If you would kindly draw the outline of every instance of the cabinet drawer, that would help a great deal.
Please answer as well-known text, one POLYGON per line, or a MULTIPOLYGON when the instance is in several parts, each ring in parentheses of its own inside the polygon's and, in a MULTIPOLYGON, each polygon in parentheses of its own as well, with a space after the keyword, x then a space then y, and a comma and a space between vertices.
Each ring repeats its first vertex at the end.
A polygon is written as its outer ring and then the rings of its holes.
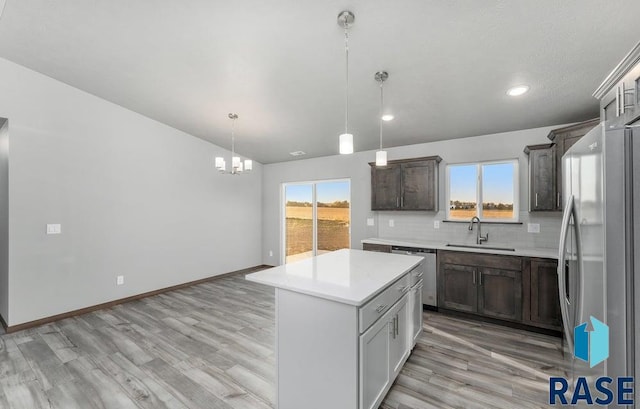
POLYGON ((406 274, 392 284, 370 301, 359 309, 359 332, 362 333, 366 330, 389 310, 404 294, 408 292, 411 286, 411 272, 406 274))
POLYGON ((420 263, 419 265, 415 267, 408 273, 410 277, 410 286, 412 287, 419 282, 423 278, 424 270, 423 263, 420 263))

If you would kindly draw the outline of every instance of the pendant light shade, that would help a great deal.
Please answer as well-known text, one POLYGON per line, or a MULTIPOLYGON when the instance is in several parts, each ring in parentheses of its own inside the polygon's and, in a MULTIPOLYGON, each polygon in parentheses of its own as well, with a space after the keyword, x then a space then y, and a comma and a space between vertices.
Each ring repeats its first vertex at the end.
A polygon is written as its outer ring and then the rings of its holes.
POLYGON ((382 116, 384 102, 383 95, 383 83, 388 79, 389 75, 386 71, 380 71, 375 73, 374 78, 380 85, 380 105, 379 120, 380 142, 380 150, 376 152, 376 166, 387 166, 387 151, 382 150, 382 146, 383 114, 382 116))
POLYGON ((233 113, 229 113, 228 116, 232 121, 232 131, 231 135, 232 139, 231 150, 231 169, 227 172, 225 159, 222 157, 215 157, 215 168, 221 173, 237 175, 244 171, 252 171, 252 160, 247 159, 243 161, 240 157, 235 155, 235 122, 238 118, 238 115, 233 113))
POLYGON ((353 135, 348 130, 349 104, 349 64, 348 29, 353 24, 355 17, 353 13, 349 11, 342 11, 338 16, 338 25, 344 29, 345 43, 345 62, 346 60, 345 69, 345 132, 339 136, 339 154, 351 154, 354 152, 353 139, 353 135))
POLYGON ((352 154, 354 150, 353 143, 353 136, 352 134, 344 133, 346 134, 341 134, 339 137, 339 153, 342 154, 352 154))
POLYGON ((376 166, 386 166, 387 164, 387 152, 382 150, 376 152, 376 166))

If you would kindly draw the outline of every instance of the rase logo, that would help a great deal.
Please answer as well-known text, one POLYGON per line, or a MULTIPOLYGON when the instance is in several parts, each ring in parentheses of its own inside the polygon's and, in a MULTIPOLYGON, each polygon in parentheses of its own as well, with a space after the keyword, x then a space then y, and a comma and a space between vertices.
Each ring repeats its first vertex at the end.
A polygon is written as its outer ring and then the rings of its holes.
MULTIPOLYGON (((556 405, 558 401, 563 405, 575 405, 579 403, 584 403, 588 405, 608 405, 616 401, 618 405, 633 405, 634 378, 630 377, 619 377, 615 381, 609 377, 603 377, 597 378, 591 388, 586 377, 577 378, 571 401, 567 401, 567 393, 569 386, 567 379, 562 377, 551 377, 549 381, 549 405, 556 405), (591 391, 593 387, 598 394, 594 400, 591 391), (617 389, 617 397, 613 395, 617 389), (612 385, 618 386, 612 389, 612 385)), ((588 362, 591 368, 605 361, 609 356, 609 327, 591 315, 590 319, 593 329, 592 331, 587 331, 587 323, 582 323, 574 328, 574 356, 578 359, 588 362)))
POLYGON ((609 330, 608 326, 592 316, 590 318, 594 331, 586 332, 587 323, 582 323, 574 328, 574 356, 577 358, 589 363, 591 368, 604 361, 609 357, 609 330))

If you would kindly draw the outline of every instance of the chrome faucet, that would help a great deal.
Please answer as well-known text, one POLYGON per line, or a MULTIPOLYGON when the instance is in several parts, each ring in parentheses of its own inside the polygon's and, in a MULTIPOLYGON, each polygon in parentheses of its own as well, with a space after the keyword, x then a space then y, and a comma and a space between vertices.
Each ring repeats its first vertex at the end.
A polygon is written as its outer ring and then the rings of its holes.
POLYGON ((471 232, 473 229, 473 224, 476 223, 478 224, 477 233, 477 244, 479 245, 483 243, 481 242, 488 241, 488 233, 484 236, 482 236, 481 231, 481 223, 480 219, 476 216, 474 216, 471 220, 470 224, 468 228, 471 232))

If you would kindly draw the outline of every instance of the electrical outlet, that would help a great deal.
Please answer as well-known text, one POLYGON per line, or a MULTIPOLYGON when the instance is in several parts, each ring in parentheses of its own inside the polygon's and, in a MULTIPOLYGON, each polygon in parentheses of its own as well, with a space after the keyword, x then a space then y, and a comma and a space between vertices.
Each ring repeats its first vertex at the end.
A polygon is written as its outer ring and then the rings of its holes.
POLYGON ((433 225, 434 229, 439 229, 440 227, 440 222, 436 220, 434 220, 433 225))
POLYGON ((61 224, 47 224, 46 227, 46 233, 47 235, 56 234, 61 234, 61 224))
POLYGON ((394 227, 395 223, 394 225, 394 220, 392 219, 390 219, 388 223, 389 223, 389 227, 394 227))
POLYGON ((124 276, 120 275, 121 276, 117 276, 117 280, 116 284, 119 286, 123 285, 124 283, 124 276))
POLYGON ((269 252, 269 257, 273 257, 273 252, 271 249, 269 252))
POLYGON ((538 223, 528 223, 528 233, 540 233, 540 224, 538 223))
POLYGON ((374 226, 375 224, 374 218, 367 218, 367 226, 374 226))

